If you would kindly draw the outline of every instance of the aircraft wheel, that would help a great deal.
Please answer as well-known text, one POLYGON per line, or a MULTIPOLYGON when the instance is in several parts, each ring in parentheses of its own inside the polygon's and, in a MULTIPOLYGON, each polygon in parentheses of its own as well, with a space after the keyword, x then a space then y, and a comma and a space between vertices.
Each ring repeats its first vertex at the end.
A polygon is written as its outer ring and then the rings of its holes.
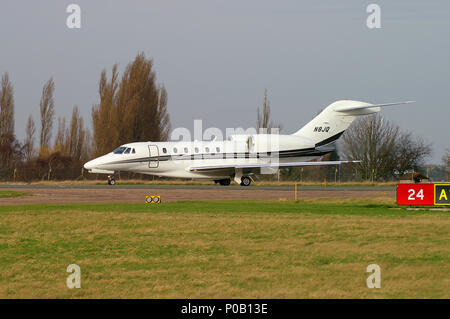
POLYGON ((108 185, 115 185, 115 181, 114 177, 109 175, 108 178, 108 185))
POLYGON ((249 186, 251 183, 251 179, 247 176, 243 176, 241 179, 241 184, 239 185, 244 186, 249 186))
POLYGON ((219 181, 220 185, 225 186, 229 186, 231 182, 231 180, 229 179, 224 179, 219 181))

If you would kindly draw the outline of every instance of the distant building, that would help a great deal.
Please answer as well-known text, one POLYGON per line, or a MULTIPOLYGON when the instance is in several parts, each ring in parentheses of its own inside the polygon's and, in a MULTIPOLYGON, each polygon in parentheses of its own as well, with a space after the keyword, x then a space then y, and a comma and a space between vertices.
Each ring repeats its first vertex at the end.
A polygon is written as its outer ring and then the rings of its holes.
POLYGON ((418 172, 411 172, 405 174, 400 177, 400 182, 403 183, 421 183, 423 180, 427 180, 430 179, 426 176, 418 172))

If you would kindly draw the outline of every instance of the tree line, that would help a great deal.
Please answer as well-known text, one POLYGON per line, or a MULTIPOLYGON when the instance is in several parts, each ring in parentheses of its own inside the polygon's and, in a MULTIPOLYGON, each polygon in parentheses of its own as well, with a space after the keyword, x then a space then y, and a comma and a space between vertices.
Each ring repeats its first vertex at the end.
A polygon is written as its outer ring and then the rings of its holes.
MULTIPOLYGON (((119 145, 135 141, 164 141, 168 139, 170 130, 170 120, 167 108, 168 96, 166 88, 157 81, 152 59, 147 58, 143 53, 139 53, 134 60, 127 64, 120 77, 117 64, 113 65, 109 78, 106 69, 102 70, 98 84, 99 102, 91 107, 92 131, 87 127, 78 107, 74 105, 71 118, 67 121, 63 116, 57 119, 56 136, 52 136, 54 130, 56 109, 55 92, 55 82, 52 77, 44 84, 39 105, 39 116, 37 125, 31 114, 27 120, 24 140, 20 141, 16 138, 14 120, 14 88, 7 71, 1 76, 0 99, 0 180, 33 180, 86 178, 83 169, 83 163, 89 159, 109 152, 119 145)), ((402 132, 398 126, 383 119, 379 114, 358 119, 345 133, 337 150, 326 156, 323 160, 335 160, 344 159, 363 160, 360 164, 338 167, 283 168, 275 178, 291 180, 332 181, 345 176, 345 180, 359 180, 384 181, 396 179, 406 172, 412 170, 420 170, 425 160, 431 153, 431 145, 407 132, 402 132)), ((266 89, 261 109, 257 108, 257 128, 282 128, 271 120, 271 108, 266 89)), ((448 153, 444 160, 448 172, 450 157, 448 153)), ((263 179, 271 178, 264 175, 263 179)))
POLYGON ((108 80, 105 68, 101 73, 98 87, 99 103, 92 106, 91 118, 92 122, 92 132, 87 127, 78 107, 74 105, 69 122, 63 117, 57 118, 56 134, 53 138, 56 111, 55 84, 53 77, 44 84, 39 105, 39 117, 37 125, 31 114, 26 120, 25 138, 21 141, 16 138, 14 120, 14 89, 8 71, 2 75, 0 93, 0 180, 37 180, 85 178, 82 165, 92 157, 102 155, 111 151, 120 144, 133 141, 152 140, 162 141, 167 140, 170 129, 170 119, 167 109, 168 95, 165 87, 157 82, 152 59, 146 57, 143 53, 139 53, 133 61, 128 64, 119 79, 118 64, 112 66, 112 75, 108 80))

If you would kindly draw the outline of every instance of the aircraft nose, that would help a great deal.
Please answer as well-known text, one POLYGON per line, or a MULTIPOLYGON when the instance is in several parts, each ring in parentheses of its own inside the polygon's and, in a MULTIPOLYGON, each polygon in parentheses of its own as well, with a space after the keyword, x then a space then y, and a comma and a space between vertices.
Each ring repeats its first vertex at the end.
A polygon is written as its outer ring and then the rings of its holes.
POLYGON ((106 155, 104 156, 98 157, 89 161, 84 164, 84 168, 88 170, 99 168, 100 168, 101 165, 105 164, 105 159, 107 163, 107 157, 106 155))
POLYGON ((92 169, 93 167, 94 169, 93 161, 94 163, 94 160, 90 160, 92 161, 89 161, 84 164, 84 168, 88 170, 92 169))

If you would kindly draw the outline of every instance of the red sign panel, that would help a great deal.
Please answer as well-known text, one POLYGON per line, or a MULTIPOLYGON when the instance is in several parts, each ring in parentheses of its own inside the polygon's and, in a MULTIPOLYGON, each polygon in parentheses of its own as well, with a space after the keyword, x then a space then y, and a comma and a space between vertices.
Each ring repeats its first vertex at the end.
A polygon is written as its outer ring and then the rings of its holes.
POLYGON ((434 205, 434 184, 397 184, 397 205, 434 205))

